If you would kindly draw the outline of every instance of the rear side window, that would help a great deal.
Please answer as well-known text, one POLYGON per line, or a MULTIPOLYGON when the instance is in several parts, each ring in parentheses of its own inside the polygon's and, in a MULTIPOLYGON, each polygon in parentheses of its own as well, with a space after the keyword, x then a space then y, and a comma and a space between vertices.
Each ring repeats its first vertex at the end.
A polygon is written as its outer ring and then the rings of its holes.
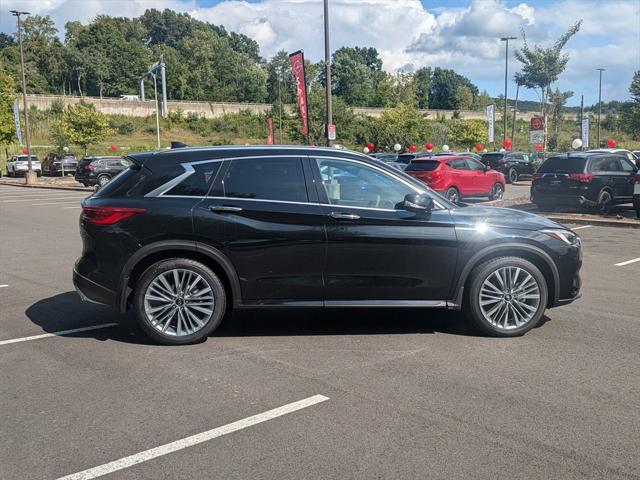
POLYGON ((496 153, 492 154, 490 153, 488 154, 483 154, 481 158, 483 162, 496 161, 501 159, 504 158, 504 155, 500 153, 496 153))
POLYGON ((396 161, 400 163, 409 164, 416 156, 412 154, 402 154, 404 155, 399 155, 396 161))
POLYGON ((538 173, 554 173, 558 172, 567 173, 583 173, 586 161, 586 158, 574 157, 551 157, 542 164, 538 170, 538 173))
POLYGON ((428 160, 424 161, 413 161, 406 167, 405 171, 409 172, 410 171, 432 171, 438 168, 440 162, 435 160, 428 160))
POLYGON ((602 157, 593 160, 591 164, 590 172, 610 172, 621 171, 621 167, 619 158, 614 157, 602 157))
POLYGON ((265 158, 232 160, 228 170, 223 179, 223 189, 225 197, 287 201, 307 202, 308 200, 301 159, 293 158, 265 157, 265 158))
POLYGON ((217 173, 221 165, 221 162, 210 162, 206 163, 193 165, 194 173, 192 174, 179 184, 166 193, 168 195, 191 196, 203 197, 207 195, 209 189, 214 180, 217 173))

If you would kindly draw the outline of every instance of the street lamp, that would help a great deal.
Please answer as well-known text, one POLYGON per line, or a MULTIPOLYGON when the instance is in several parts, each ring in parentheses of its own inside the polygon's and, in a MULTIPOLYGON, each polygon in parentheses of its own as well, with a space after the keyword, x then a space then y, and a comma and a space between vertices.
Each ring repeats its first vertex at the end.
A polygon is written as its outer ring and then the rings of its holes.
POLYGON ((507 130, 507 88, 508 66, 508 49, 509 41, 517 38, 509 35, 509 37, 501 37, 500 40, 505 42, 505 69, 504 92, 504 111, 503 115, 504 123, 504 127, 503 140, 506 140, 507 130))
POLYGON ((32 168, 30 134, 27 111, 26 79, 25 74, 22 34, 21 20, 20 15, 28 15, 31 13, 23 11, 12 10, 9 12, 17 18, 17 26, 19 42, 19 46, 21 66, 22 87, 23 103, 23 111, 25 127, 25 135, 27 150, 28 171, 25 176, 25 180, 26 184, 34 184, 38 180, 32 168))
POLYGON ((597 147, 595 148, 600 148, 600 133, 601 113, 601 109, 602 105, 601 100, 602 75, 602 72, 606 70, 603 68, 596 68, 599 72, 599 99, 598 106, 597 129, 597 147))
POLYGON ((332 146, 332 141, 329 137, 329 129, 332 124, 332 109, 331 86, 331 59, 329 37, 329 16, 328 18, 329 11, 328 0, 324 0, 324 23, 325 57, 326 89, 326 124, 325 128, 326 130, 327 146, 332 146))

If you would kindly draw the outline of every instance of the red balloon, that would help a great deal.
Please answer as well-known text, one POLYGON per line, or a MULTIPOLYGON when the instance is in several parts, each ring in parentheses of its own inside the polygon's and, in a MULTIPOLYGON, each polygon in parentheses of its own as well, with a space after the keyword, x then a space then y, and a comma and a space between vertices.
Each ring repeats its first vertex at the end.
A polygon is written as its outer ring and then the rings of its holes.
POLYGON ((370 152, 373 152, 375 148, 375 145, 371 142, 370 141, 367 145, 367 149, 368 148, 370 152))
POLYGON ((26 148, 25 147, 22 151, 23 154, 27 155, 29 154, 29 150, 26 148))
POLYGON ((431 143, 427 143, 425 146, 428 151, 431 150, 433 150, 434 146, 435 145, 431 143))
POLYGON ((542 151, 544 148, 542 144, 536 144, 535 146, 535 150, 538 151, 542 151))
POLYGON ((507 138, 503 142, 503 147, 507 150, 511 150, 512 146, 513 145, 511 140, 507 138))
POLYGON ((480 143, 475 146, 475 147, 478 152, 482 151, 484 148, 484 146, 480 143))
POLYGON ((119 148, 115 145, 111 145, 111 147, 110 147, 112 151, 115 151, 119 148))
POLYGON ((416 150, 416 149, 415 145, 410 145, 408 148, 409 151, 411 152, 415 152, 416 150))
POLYGON ((613 139, 609 139, 607 143, 608 148, 616 148, 617 144, 617 141, 613 139))

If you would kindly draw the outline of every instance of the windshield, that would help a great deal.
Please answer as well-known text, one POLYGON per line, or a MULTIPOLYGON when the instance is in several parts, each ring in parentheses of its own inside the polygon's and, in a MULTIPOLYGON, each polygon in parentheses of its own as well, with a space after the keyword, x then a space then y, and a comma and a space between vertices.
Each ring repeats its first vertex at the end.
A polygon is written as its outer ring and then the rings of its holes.
POLYGON ((414 160, 406 167, 405 171, 432 171, 438 168, 440 162, 436 160, 414 160))
POLYGON ((558 172, 569 173, 582 173, 584 170, 586 159, 579 157, 571 157, 560 156, 556 157, 551 157, 542 164, 536 173, 554 173, 558 172))

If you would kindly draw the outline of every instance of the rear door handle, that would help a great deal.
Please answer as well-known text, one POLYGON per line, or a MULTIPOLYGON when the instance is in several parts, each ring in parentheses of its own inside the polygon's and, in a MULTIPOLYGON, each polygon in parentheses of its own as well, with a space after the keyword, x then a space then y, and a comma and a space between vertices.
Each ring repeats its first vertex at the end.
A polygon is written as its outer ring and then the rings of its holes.
POLYGON ((347 213, 331 212, 328 216, 334 219, 339 220, 356 220, 360 219, 360 216, 356 214, 347 213))
POLYGON ((241 207, 231 206, 219 205, 209 206, 209 210, 213 212, 239 212, 243 210, 241 207))

